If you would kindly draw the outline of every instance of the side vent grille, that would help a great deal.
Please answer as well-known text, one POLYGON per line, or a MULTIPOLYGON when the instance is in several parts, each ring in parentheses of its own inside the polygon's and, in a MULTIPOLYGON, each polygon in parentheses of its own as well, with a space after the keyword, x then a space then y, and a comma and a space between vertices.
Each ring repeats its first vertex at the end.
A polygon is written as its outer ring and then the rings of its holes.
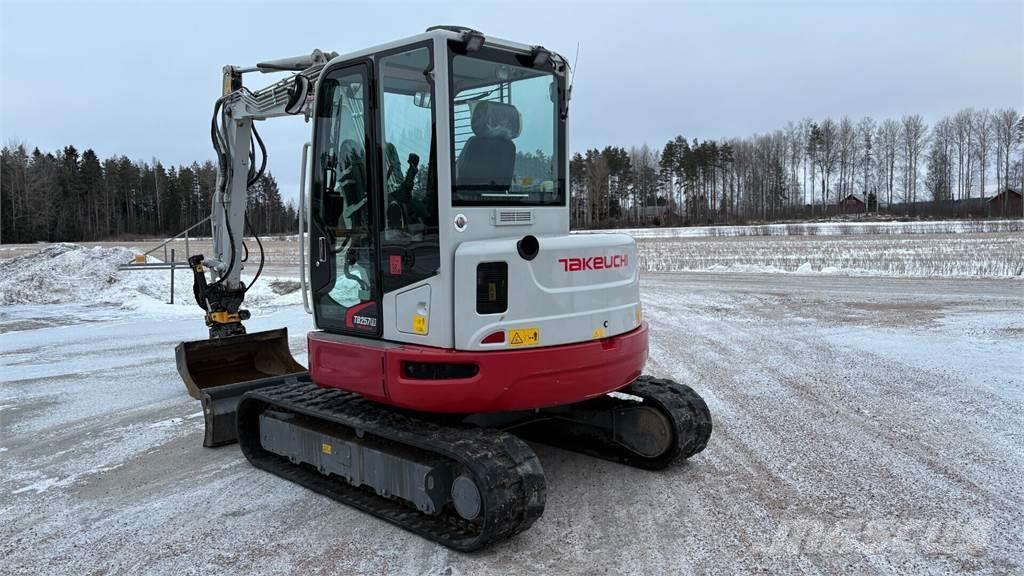
POLYGON ((530 225, 534 223, 534 212, 530 210, 495 209, 494 214, 494 222, 496 226, 505 226, 530 225))
POLYGON ((508 280, 508 266, 506 262, 488 262, 478 264, 477 271, 476 310, 478 314, 489 314, 502 313, 507 310, 508 280))

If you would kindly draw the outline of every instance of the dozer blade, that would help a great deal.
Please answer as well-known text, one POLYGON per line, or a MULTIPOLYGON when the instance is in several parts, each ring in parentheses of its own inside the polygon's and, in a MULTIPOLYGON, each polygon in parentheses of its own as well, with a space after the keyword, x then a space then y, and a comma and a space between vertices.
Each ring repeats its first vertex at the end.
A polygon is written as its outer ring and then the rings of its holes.
POLYGON ((284 376, 278 376, 208 388, 204 390, 201 398, 205 422, 203 447, 215 447, 233 443, 238 440, 237 425, 237 408, 243 395, 252 390, 285 384, 310 383, 307 371, 284 376))
POLYGON ((308 371, 291 356, 288 344, 287 328, 222 338, 180 343, 176 348, 176 361, 178 370, 191 396, 202 401, 206 426, 204 446, 211 447, 232 443, 237 439, 235 416, 238 403, 242 395, 247 391, 292 381, 297 377, 307 377, 308 371))

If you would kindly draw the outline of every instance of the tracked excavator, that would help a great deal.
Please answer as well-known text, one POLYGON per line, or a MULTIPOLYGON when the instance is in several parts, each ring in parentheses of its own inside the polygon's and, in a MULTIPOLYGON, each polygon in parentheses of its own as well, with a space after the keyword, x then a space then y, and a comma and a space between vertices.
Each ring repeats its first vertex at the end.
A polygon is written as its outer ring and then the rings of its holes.
POLYGON ((341 56, 317 50, 307 56, 223 68, 223 95, 216 101, 210 131, 220 170, 212 205, 213 254, 191 257, 196 302, 204 311, 210 339, 180 344, 176 350, 178 369, 190 394, 203 402, 206 447, 236 442, 252 465, 449 547, 469 552, 508 538, 530 527, 544 510, 546 487, 541 463, 525 439, 645 469, 661 469, 703 451, 713 424, 706 403, 687 385, 641 374, 648 356, 648 329, 641 310, 636 243, 627 235, 569 233, 567 126, 572 75, 566 58, 541 46, 505 41, 468 28, 439 26, 413 37, 341 56), (266 168, 267 153, 255 122, 284 116, 303 116, 312 126, 311 140, 302 147, 298 239, 302 303, 317 327, 307 334, 308 370, 292 358, 285 329, 247 334, 244 296, 254 279, 243 283, 247 193, 266 168), (241 80, 251 72, 286 72, 287 78, 252 91, 241 80))

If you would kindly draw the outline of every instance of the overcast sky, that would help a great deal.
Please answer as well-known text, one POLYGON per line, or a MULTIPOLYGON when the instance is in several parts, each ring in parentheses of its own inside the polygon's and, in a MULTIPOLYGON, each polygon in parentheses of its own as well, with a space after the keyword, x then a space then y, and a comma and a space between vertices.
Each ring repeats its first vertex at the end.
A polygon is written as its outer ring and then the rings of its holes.
MULTIPOLYGON (((772 130, 805 117, 886 117, 919 112, 930 123, 963 107, 1024 107, 1024 3, 763 3, 644 5, 630 3, 392 4, 377 3, 304 5, 265 3, 20 3, 0 0, 0 133, 3 143, 22 142, 50 151, 67 144, 94 149, 102 157, 118 154, 175 165, 210 159, 209 122, 212 104, 219 94, 221 67, 307 53, 315 47, 344 53, 418 33, 434 23, 467 25, 493 35, 552 48, 572 59, 580 44, 571 120, 571 149, 647 143, 658 148, 677 134, 700 139, 743 136, 772 130)), ((301 143, 308 139, 310 126, 290 117, 265 123, 260 128, 270 152, 270 166, 288 198, 295 196, 301 143)), ((262 86, 268 77, 246 76, 251 86, 262 86)))

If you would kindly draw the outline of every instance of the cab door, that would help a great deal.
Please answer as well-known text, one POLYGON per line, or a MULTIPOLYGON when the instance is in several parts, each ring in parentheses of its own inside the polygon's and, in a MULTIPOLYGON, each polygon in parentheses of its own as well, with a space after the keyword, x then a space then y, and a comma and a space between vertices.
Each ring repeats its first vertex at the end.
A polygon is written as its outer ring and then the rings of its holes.
POLYGON ((316 327, 332 332, 379 338, 382 327, 379 273, 377 261, 378 200, 375 195, 377 174, 375 158, 377 148, 372 119, 374 107, 372 84, 372 68, 367 60, 333 68, 326 73, 318 88, 310 203, 310 278, 316 327))

